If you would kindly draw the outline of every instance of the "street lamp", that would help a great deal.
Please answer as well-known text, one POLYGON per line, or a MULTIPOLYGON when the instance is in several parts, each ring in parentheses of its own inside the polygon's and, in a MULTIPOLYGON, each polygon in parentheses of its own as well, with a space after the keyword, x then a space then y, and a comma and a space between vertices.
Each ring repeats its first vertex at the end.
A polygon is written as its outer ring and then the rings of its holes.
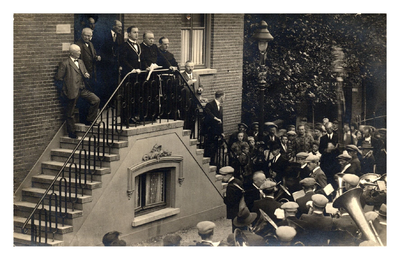
POLYGON ((264 21, 262 21, 259 27, 255 31, 252 38, 258 42, 258 48, 261 54, 260 61, 260 67, 258 77, 258 83, 260 98, 260 104, 259 127, 259 136, 258 134, 259 141, 263 141, 264 133, 264 96, 266 85, 266 78, 267 70, 265 65, 266 53, 267 55, 268 42, 274 39, 270 33, 268 29, 268 24, 264 21))

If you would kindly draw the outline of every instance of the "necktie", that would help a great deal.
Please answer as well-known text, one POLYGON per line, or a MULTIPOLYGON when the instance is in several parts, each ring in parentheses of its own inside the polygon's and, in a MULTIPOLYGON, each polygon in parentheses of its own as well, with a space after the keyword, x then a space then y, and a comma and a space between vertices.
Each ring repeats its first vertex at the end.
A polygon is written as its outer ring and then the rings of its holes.
POLYGON ((113 42, 117 41, 116 40, 116 33, 114 31, 112 36, 113 38, 113 42))

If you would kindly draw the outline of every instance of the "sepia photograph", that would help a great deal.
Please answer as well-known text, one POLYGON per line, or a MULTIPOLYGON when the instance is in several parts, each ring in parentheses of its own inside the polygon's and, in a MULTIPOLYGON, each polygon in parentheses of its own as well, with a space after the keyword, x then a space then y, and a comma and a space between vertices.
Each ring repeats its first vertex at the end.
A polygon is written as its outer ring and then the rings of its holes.
POLYGON ((208 12, 198 11, 158 13, 129 11, 121 7, 115 12, 21 12, 12 13, 13 53, 13 142, 13 238, 13 249, 43 246, 76 247, 190 247, 269 247, 387 247, 389 238, 387 234, 387 116, 388 112, 387 49, 388 12, 269 12, 267 8, 254 9, 250 12, 208 12))

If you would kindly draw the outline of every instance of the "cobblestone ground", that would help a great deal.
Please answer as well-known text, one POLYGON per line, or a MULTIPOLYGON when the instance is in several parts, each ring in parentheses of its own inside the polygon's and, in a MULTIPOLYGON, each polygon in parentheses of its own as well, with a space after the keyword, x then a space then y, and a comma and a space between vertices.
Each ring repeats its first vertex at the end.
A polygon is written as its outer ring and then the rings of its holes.
MULTIPOLYGON (((224 218, 223 218, 213 221, 216 225, 214 232, 214 241, 226 240, 227 236, 231 233, 231 220, 224 218)), ((188 229, 183 229, 176 232, 169 234, 179 234, 182 238, 181 242, 181 246, 189 246, 195 244, 194 240, 200 240, 197 230, 196 226, 188 229)), ((139 243, 131 245, 133 246, 163 246, 163 241, 164 236, 160 236, 152 238, 146 241, 139 243)))

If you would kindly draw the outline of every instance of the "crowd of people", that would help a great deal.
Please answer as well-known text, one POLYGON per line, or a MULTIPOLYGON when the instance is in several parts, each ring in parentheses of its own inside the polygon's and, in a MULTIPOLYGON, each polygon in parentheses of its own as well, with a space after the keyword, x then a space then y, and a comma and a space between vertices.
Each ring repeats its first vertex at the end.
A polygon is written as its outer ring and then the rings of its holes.
POLYGON ((252 123, 250 127, 243 123, 238 123, 238 131, 231 135, 227 145, 230 152, 230 166, 222 167, 219 171, 219 177, 225 186, 224 202, 226 206, 227 218, 232 220, 232 234, 237 234, 236 243, 241 244, 243 237, 247 238, 247 245, 309 245, 313 246, 342 245, 386 245, 386 129, 376 129, 371 126, 344 125, 342 139, 338 139, 338 121, 324 118, 323 122, 312 125, 303 120, 298 126, 288 125, 285 129, 272 122, 265 122, 264 127, 264 136, 260 137, 258 122, 252 123), (358 205, 335 205, 335 200, 354 188, 362 191, 347 196, 355 199, 358 205), (347 207, 359 207, 364 216, 350 216, 347 207), (364 230, 359 222, 363 217, 372 222, 372 226, 364 230))

